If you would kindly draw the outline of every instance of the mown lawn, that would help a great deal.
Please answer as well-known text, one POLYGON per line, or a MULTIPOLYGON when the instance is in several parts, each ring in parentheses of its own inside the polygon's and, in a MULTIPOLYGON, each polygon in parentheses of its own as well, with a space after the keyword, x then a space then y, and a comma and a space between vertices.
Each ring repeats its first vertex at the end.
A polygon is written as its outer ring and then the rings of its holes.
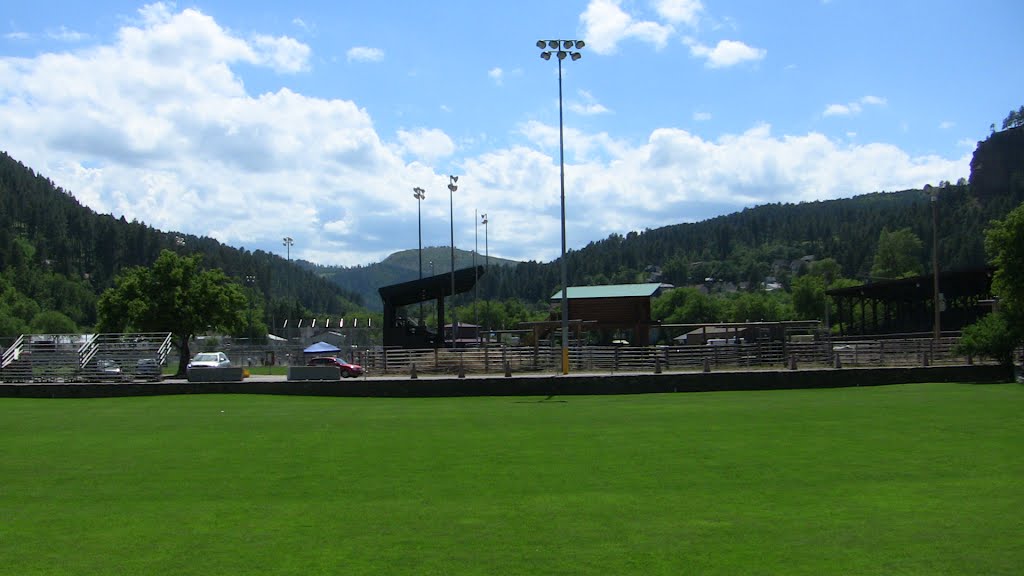
POLYGON ((212 395, 70 400, 0 399, 0 574, 212 574, 481 574, 712 574, 857 575, 1021 574, 1024 556, 1024 385, 933 384, 801 391, 537 398, 378 399, 212 395))

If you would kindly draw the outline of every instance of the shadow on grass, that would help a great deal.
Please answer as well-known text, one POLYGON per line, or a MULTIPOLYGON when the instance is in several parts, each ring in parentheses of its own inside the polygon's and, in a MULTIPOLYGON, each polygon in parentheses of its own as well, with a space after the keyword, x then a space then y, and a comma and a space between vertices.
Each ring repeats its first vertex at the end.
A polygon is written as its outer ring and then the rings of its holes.
POLYGON ((544 404, 563 403, 567 403, 567 400, 555 399, 555 395, 550 395, 544 398, 536 400, 518 400, 514 403, 537 404, 544 404))

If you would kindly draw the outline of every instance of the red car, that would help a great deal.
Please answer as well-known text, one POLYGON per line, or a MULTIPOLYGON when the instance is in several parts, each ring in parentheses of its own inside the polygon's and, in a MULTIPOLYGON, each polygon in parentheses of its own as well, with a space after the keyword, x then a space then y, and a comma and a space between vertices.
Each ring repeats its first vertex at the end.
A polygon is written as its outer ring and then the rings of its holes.
POLYGON ((339 368, 341 372, 341 377, 345 378, 350 377, 357 377, 363 375, 365 371, 362 366, 347 362, 341 358, 335 357, 315 357, 308 362, 307 366, 335 366, 339 368))

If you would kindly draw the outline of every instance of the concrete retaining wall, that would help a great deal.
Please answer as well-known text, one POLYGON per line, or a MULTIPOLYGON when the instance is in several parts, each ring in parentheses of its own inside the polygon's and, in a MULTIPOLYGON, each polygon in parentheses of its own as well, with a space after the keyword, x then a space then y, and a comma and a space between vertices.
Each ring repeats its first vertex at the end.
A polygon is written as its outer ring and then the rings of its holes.
POLYGON ((261 394, 383 397, 523 396, 624 394, 825 388, 939 382, 990 383, 1013 382, 1013 372, 1011 367, 977 365, 904 368, 840 369, 617 375, 525 375, 508 378, 498 375, 488 378, 372 379, 346 380, 341 384, 336 381, 295 381, 273 380, 190 382, 167 380, 162 382, 110 384, 0 384, 0 397, 97 397, 175 394, 261 394))
POLYGON ((341 378, 341 370, 336 366, 289 366, 287 373, 287 380, 291 382, 298 381, 339 381, 341 378))
POLYGON ((196 368, 187 370, 187 378, 189 382, 200 382, 204 383, 215 382, 240 382, 244 380, 242 367, 211 368, 196 368))

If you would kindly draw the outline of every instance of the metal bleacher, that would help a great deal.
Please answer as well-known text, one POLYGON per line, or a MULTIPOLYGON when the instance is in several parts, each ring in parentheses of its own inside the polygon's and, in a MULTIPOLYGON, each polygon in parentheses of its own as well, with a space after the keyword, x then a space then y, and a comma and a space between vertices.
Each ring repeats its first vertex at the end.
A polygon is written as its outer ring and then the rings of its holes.
POLYGON ((22 335, 4 351, 0 360, 0 381, 9 383, 84 382, 98 381, 105 382, 131 381, 139 378, 158 379, 171 349, 172 333, 108 333, 104 334, 42 334, 22 335))

